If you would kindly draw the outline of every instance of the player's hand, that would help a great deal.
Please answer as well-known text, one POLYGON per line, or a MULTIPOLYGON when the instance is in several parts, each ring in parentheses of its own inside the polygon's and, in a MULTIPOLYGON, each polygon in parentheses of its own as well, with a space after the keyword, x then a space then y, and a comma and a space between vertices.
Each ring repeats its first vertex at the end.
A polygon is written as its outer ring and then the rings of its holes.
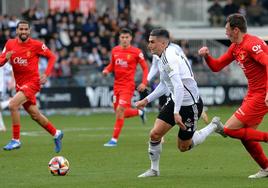
POLYGON ((47 75, 46 74, 42 74, 40 77, 40 84, 42 85, 46 83, 47 81, 47 75))
POLYGON ((265 103, 268 108, 268 92, 266 95, 265 102, 265 103))
POLYGON ((148 100, 145 98, 141 100, 136 102, 135 104, 137 108, 143 110, 141 109, 145 109, 143 108, 148 104, 148 100))
POLYGON ((14 52, 16 51, 8 51, 6 54, 6 59, 9 60, 11 58, 12 54, 16 53, 14 52))
POLYGON ((179 127, 183 130, 186 130, 187 129, 183 122, 182 123, 182 119, 179 113, 174 113, 174 119, 176 124, 180 126, 179 127))
POLYGON ((200 48, 198 52, 199 55, 203 57, 204 57, 208 56, 210 52, 209 51, 208 47, 204 46, 205 47, 200 48))
POLYGON ((110 73, 106 70, 103 70, 102 72, 103 76, 106 76, 110 73))
POLYGON ((146 88, 146 85, 142 83, 138 85, 140 86, 137 87, 137 89, 139 92, 143 92, 146 88))

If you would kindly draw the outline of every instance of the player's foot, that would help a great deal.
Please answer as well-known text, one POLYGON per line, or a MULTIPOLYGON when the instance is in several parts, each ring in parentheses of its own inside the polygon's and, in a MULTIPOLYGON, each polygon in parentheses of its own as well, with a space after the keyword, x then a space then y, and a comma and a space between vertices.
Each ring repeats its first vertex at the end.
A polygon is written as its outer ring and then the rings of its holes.
POLYGON ((211 122, 212 123, 216 125, 217 127, 215 131, 217 133, 224 137, 228 137, 227 136, 224 132, 224 127, 222 123, 223 122, 221 122, 219 117, 215 116, 215 118, 214 116, 211 122))
POLYGON ((142 121, 143 124, 145 124, 147 120, 146 111, 146 109, 141 110, 141 112, 142 112, 140 116, 140 117, 142 121))
POLYGON ((60 131, 60 132, 56 138, 54 138, 55 148, 55 152, 58 153, 61 151, 62 147, 62 139, 64 135, 63 131, 60 131))
POLYGON ((139 175, 138 178, 153 177, 159 176, 160 174, 160 172, 152 169, 150 169, 148 170, 142 174, 139 175))
POLYGON ((116 147, 117 146, 117 142, 113 140, 111 140, 103 145, 106 147, 116 147))
POLYGON ((11 151, 9 150, 19 149, 21 146, 21 142, 13 139, 5 146, 4 147, 3 149, 6 150, 11 151))
POLYGON ((248 176, 248 178, 253 179, 259 178, 263 178, 268 177, 268 169, 266 170, 262 169, 255 174, 248 176))
POLYGON ((0 132, 5 132, 6 131, 6 127, 3 125, 1 126, 0 127, 0 132))

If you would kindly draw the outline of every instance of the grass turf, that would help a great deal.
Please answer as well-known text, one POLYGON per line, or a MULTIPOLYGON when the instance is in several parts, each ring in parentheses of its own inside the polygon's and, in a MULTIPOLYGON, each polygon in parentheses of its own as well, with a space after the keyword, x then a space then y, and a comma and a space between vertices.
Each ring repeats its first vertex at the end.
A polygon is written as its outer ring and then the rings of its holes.
MULTIPOLYGON (((63 150, 58 154, 54 153, 54 146, 52 137, 48 134, 27 116, 22 116, 22 134, 21 138, 22 144, 22 148, 14 151, 0 151, 0 187, 39 187, 96 187, 111 188, 128 187, 126 188, 143 187, 145 188, 156 187, 210 188, 233 187, 248 187, 261 188, 266 187, 268 179, 250 180, 246 177, 253 173, 257 172, 258 168, 254 161, 250 158, 239 141, 231 138, 223 138, 215 134, 212 135, 201 145, 188 152, 180 153, 176 148, 176 139, 178 128, 174 127, 166 136, 160 163, 161 176, 156 178, 149 178, 141 179, 136 176, 148 169, 150 165, 147 153, 148 143, 148 135, 157 114, 151 112, 148 116, 148 121, 146 125, 142 125, 138 117, 126 119, 124 127, 121 134, 117 148, 109 148, 103 147, 103 144, 109 140, 112 132, 114 119, 114 114, 96 114, 88 116, 50 116, 49 118, 59 129, 63 129, 65 134, 63 140, 63 150), (61 155, 67 158, 70 163, 70 171, 68 175, 61 177, 54 176, 50 174, 47 166, 50 159, 57 155, 61 155)), ((235 111, 235 107, 210 107, 208 112, 210 117, 218 114, 224 122, 235 111)), ((7 133, 0 133, 0 147, 4 146, 10 139, 11 133, 9 126, 7 133)), ((266 117, 260 127, 261 130, 267 130, 268 119, 266 117)), ((6 116, 5 119, 6 124, 10 125, 10 118, 6 116)), ((202 119, 199 122, 199 129, 204 126, 202 119)), ((267 145, 263 144, 265 150, 267 153, 267 145)))

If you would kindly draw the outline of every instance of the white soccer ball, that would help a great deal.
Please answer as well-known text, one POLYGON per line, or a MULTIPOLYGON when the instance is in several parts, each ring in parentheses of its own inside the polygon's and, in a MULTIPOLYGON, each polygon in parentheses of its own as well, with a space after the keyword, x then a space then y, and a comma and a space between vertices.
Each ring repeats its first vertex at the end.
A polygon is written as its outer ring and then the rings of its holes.
POLYGON ((56 156, 52 158, 49 162, 48 166, 51 173, 51 174, 55 175, 62 176, 66 175, 68 173, 69 169, 70 166, 68 161, 65 157, 61 156, 56 156))

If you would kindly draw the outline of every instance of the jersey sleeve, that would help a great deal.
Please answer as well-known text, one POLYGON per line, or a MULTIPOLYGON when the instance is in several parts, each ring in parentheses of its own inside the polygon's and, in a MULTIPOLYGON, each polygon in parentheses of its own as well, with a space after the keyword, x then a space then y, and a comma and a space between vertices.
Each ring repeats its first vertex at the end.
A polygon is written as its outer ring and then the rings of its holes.
POLYGON ((233 46, 230 46, 227 51, 228 52, 226 52, 218 58, 213 58, 213 57, 209 55, 206 58, 205 56, 205 60, 210 69, 214 72, 217 72, 221 70, 226 66, 230 64, 231 62, 235 60, 234 56, 232 54, 232 50, 233 46))
POLYGON ((155 75, 159 72, 157 62, 155 61, 157 61, 155 56, 153 56, 152 63, 147 77, 147 81, 150 82, 155 75))
POLYGON ((46 69, 45 72, 45 73, 48 77, 52 71, 53 68, 56 61, 56 57, 52 52, 45 44, 40 42, 39 44, 39 42, 36 44, 37 54, 40 56, 46 57, 48 60, 48 64, 46 69))
POLYGON ((179 68, 180 61, 184 61, 180 55, 173 49, 167 49, 166 51, 161 58, 163 62, 163 67, 165 71, 168 75, 169 76, 171 81, 174 88, 174 113, 179 113, 183 99, 184 95, 184 87, 180 76, 180 72, 179 68))
POLYGON ((257 62, 265 66, 266 66, 267 81, 266 88, 267 93, 268 91, 268 56, 267 51, 268 53, 268 47, 264 41, 258 38, 257 38, 246 46, 246 49, 252 59, 253 59, 257 62))
POLYGON ((9 61, 6 59, 6 54, 9 50, 10 52, 9 46, 9 42, 8 40, 3 50, 2 49, 2 53, 0 55, 0 68, 2 66, 7 62, 9 61))
POLYGON ((145 60, 143 53, 139 50, 138 55, 139 61, 138 61, 141 67, 143 72, 142 83, 145 85, 147 85, 148 80, 147 82, 148 70, 148 66, 145 60))
POLYGON ((112 50, 111 54, 111 58, 110 62, 104 69, 104 71, 111 72, 115 71, 114 70, 114 65, 115 61, 114 54, 114 50, 112 50))

